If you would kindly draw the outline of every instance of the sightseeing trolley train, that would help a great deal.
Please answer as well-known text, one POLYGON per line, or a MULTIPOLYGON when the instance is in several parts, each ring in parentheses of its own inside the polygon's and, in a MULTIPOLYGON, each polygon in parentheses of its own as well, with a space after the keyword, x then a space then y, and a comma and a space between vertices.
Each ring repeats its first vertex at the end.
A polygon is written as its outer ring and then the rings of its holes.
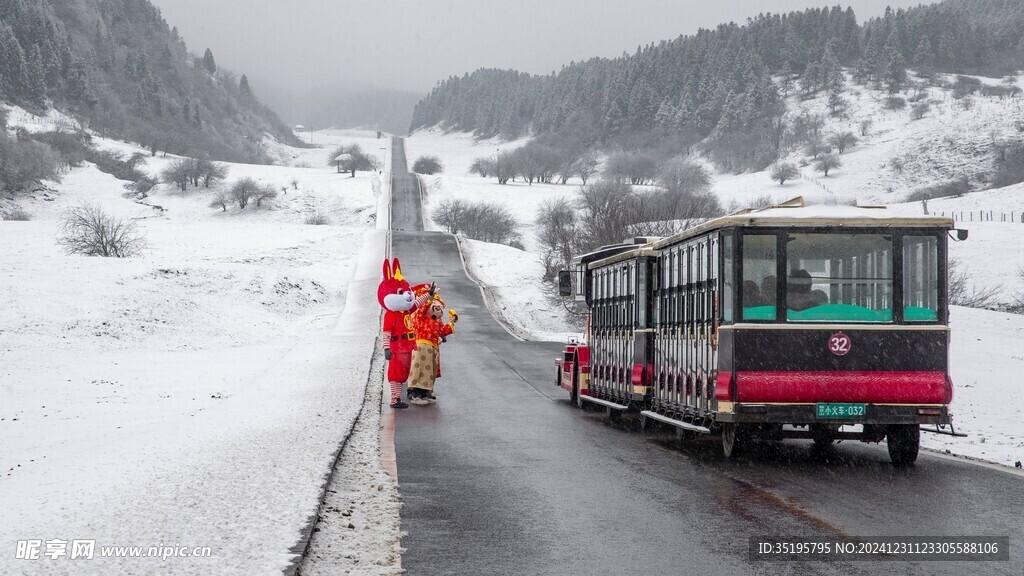
POLYGON ((916 461, 921 429, 954 434, 949 407, 954 394, 948 366, 947 238, 966 239, 966 231, 954 231, 950 218, 896 215, 886 208, 806 205, 800 198, 765 210, 749 210, 710 221, 670 237, 609 246, 576 258, 559 279, 561 293, 576 300, 588 313, 585 342, 571 342, 557 361, 556 384, 569 391, 574 404, 600 404, 613 416, 627 411, 675 427, 680 436, 720 433, 725 456, 753 438, 806 438, 824 447, 841 438, 886 443, 893 463, 906 464, 916 461))

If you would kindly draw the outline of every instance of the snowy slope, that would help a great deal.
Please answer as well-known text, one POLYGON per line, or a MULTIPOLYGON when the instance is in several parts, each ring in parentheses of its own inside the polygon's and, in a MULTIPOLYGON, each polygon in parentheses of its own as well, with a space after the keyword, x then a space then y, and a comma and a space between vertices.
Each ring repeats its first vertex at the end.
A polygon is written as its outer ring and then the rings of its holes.
MULTIPOLYGON (((157 574, 174 573, 280 573, 293 558, 292 548, 316 508, 321 486, 335 450, 352 425, 364 397, 379 310, 373 298, 352 300, 376 283, 386 233, 374 229, 381 174, 338 175, 326 164, 327 150, 280 149, 310 162, 308 168, 231 164, 227 184, 246 175, 290 190, 267 207, 224 211, 207 207, 215 190, 178 191, 161 184, 142 205, 122 197, 124 184, 88 165, 65 174, 61 182, 16 202, 34 217, 28 222, 0 221, 0 442, 0 545, 11 551, 19 539, 92 539, 99 546, 211 546, 212 558, 53 560, 15 560, 13 552, 0 556, 0 572, 157 574), (68 256, 55 242, 61 212, 84 201, 97 202, 112 214, 135 219, 149 243, 142 257, 121 260, 68 256), (304 219, 317 210, 329 214, 332 226, 309 226, 304 219)), ((368 133, 331 133, 330 142, 357 142, 383 158, 379 142, 368 133)), ((128 153, 140 150, 131 144, 99 139, 99 146, 128 153)), ((148 158, 145 169, 157 174, 172 157, 148 158)), ((10 124, 46 124, 14 111, 10 124)))

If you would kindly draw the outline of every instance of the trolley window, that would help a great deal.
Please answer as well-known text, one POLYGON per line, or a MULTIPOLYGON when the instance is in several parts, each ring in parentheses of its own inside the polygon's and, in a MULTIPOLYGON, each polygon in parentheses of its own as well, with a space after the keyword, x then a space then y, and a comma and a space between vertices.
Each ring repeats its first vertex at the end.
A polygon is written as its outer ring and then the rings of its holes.
POLYGON ((756 235, 748 234, 743 236, 742 249, 742 320, 775 320, 777 316, 777 237, 773 235, 756 235))
POLYGON ((786 318, 791 321, 812 322, 852 321, 857 322, 893 322, 893 271, 892 236, 879 234, 843 234, 799 233, 788 235, 786 261, 786 318))
POLYGON ((938 292, 938 238, 934 236, 904 236, 903 241, 903 319, 908 322, 936 322, 939 317, 938 292))
POLYGON ((721 245, 722 255, 722 296, 720 301, 722 308, 722 318, 724 322, 729 323, 734 322, 734 302, 733 279, 734 275, 733 266, 733 237, 731 233, 725 233, 722 237, 721 245))

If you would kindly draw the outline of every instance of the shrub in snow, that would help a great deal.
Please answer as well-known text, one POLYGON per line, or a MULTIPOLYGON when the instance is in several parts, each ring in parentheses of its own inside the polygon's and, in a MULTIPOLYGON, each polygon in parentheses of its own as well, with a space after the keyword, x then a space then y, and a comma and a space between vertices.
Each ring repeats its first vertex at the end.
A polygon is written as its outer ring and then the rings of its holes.
POLYGON ((1007 147, 1003 147, 999 152, 996 159, 996 172, 992 179, 993 187, 1003 187, 1022 182, 1024 182, 1024 143, 1018 142, 1007 147))
POLYGON ((319 212, 311 215, 306 218, 305 224, 310 225, 330 225, 330 220, 327 215, 319 212))
POLYGON ((298 185, 299 183, 297 179, 292 179, 290 183, 292 187, 294 190, 298 190, 298 185))
POLYGON ((911 111, 911 118, 914 120, 919 120, 923 118, 927 113, 930 109, 930 104, 924 101, 922 102, 918 102, 912 106, 911 111))
POLYGON ((0 184, 8 191, 12 192, 26 187, 41 180, 56 179, 59 161, 59 157, 48 145, 30 140, 21 141, 9 138, 5 130, 0 130, 0 184))
POLYGON ((786 162, 778 162, 771 167, 770 174, 772 180, 778 181, 780 185, 784 185, 785 181, 794 179, 798 177, 800 173, 798 168, 794 164, 786 162))
POLYGON ((903 110, 906 106, 906 102, 904 98, 897 96, 888 96, 885 100, 885 108, 891 110, 903 110))
POLYGON ((866 136, 870 133, 870 130, 873 125, 873 120, 869 118, 861 121, 859 125, 860 129, 860 133, 861 137, 866 136))
POLYGON ((413 172, 425 175, 433 175, 443 172, 443 168, 439 160, 436 156, 420 156, 413 165, 413 172))
POLYGON ((437 205, 430 215, 438 225, 442 226, 450 233, 481 241, 508 245, 520 240, 520 224, 505 207, 499 204, 483 202, 471 203, 462 200, 449 198, 437 205))
POLYGON ((89 256, 114 257, 123 258, 138 255, 145 247, 145 240, 139 231, 135 222, 116 218, 107 214, 97 204, 86 204, 66 211, 61 220, 57 242, 70 254, 89 256))
POLYGON ((968 178, 964 177, 936 185, 926 187, 916 190, 909 195, 906 200, 909 202, 927 200, 937 198, 960 196, 970 191, 970 186, 968 178))
POLYGON ((974 308, 993 308, 997 303, 998 296, 1002 290, 1002 285, 997 285, 986 288, 981 288, 975 283, 971 281, 968 271, 964 269, 959 259, 951 258, 948 265, 948 291, 950 304, 974 308))
POLYGON ((830 170, 838 168, 842 166, 842 163, 837 154, 826 154, 817 159, 814 166, 817 171, 822 172, 827 177, 830 170))
POLYGON ((889 162, 889 166, 895 171, 899 173, 903 173, 905 163, 903 158, 899 157, 893 157, 889 162))
POLYGON ((3 219, 9 221, 27 221, 31 220, 31 215, 26 211, 20 208, 15 208, 15 209, 6 215, 5 215, 3 219))

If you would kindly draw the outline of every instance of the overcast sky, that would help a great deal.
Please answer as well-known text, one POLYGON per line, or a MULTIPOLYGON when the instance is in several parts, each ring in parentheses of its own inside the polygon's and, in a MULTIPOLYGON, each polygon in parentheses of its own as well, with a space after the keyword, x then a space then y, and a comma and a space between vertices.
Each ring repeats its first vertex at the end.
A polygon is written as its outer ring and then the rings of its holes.
MULTIPOLYGON (((326 85, 372 86, 426 92, 440 79, 485 67, 511 68, 534 73, 549 73, 567 63, 596 56, 613 57, 647 43, 670 39, 729 21, 742 22, 760 12, 785 12, 824 5, 805 0, 272 0, 154 0, 170 24, 177 27, 193 52, 201 55, 207 47, 212 48, 218 64, 299 91, 326 85)), ((841 5, 852 5, 860 20, 883 13, 886 5, 895 7, 917 5, 922 0, 854 0, 841 5)))

